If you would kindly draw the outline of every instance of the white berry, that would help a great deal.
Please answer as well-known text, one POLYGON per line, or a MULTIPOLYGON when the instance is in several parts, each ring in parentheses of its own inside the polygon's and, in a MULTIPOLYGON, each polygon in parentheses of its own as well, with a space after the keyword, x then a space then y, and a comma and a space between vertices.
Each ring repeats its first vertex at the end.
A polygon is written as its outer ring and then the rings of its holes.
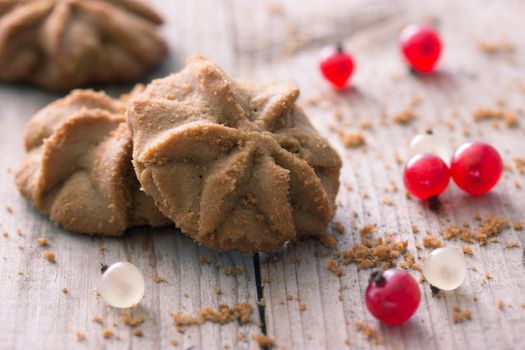
POLYGON ((436 135, 430 132, 428 133, 417 135, 411 140, 410 145, 410 157, 414 156, 418 154, 427 153, 431 153, 439 157, 448 164, 451 158, 452 154, 451 150, 447 143, 443 139, 436 135))
POLYGON ((139 303, 144 294, 145 288, 145 281, 143 276, 139 269, 133 264, 126 262, 118 262, 110 266, 102 275, 98 289, 98 290, 103 299, 111 306, 119 308, 127 308, 139 303))
POLYGON ((467 270, 466 263, 463 254, 451 248, 444 247, 433 250, 426 259, 422 269, 425 279, 432 285, 442 290, 452 290, 458 288, 463 282, 466 276, 467 270))

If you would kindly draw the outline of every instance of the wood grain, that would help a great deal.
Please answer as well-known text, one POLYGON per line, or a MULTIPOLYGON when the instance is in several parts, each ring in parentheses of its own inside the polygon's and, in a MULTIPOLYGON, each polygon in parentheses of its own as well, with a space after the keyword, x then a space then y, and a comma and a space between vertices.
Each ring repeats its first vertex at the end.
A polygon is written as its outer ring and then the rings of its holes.
MULTIPOLYGON (((198 246, 173 228, 158 230, 143 228, 134 229, 122 239, 93 238, 71 234, 54 226, 29 206, 18 194, 14 185, 12 172, 22 160, 21 134, 25 123, 36 111, 59 96, 24 87, 1 86, 0 90, 1 156, 0 165, 1 227, 10 237, 1 237, 0 296, 3 306, 0 316, 3 337, 0 349, 150 349, 178 348, 183 349, 253 349, 258 347, 250 336, 260 332, 253 258, 234 253, 220 254, 198 246), (101 264, 111 264, 121 260, 129 261, 138 266, 146 278, 146 294, 135 314, 144 316, 143 337, 132 336, 132 329, 121 322, 121 312, 108 306, 96 293, 101 264), (217 308, 219 304, 233 305, 241 302, 249 302, 253 307, 253 324, 241 326, 234 322, 223 326, 207 323, 198 327, 188 327, 184 334, 178 333, 170 318, 171 313, 180 311, 194 316, 204 307, 217 308), (232 266, 241 266, 245 269, 239 276, 226 276, 224 270, 232 266), (45 248, 56 253, 57 264, 48 263, 42 256, 45 248), (104 327, 112 328, 115 338, 103 340, 102 331, 104 327), (47 237, 50 243, 48 248, 39 247, 36 241, 39 237, 47 237), (212 265, 198 263, 201 255, 211 257, 212 265), (86 334, 85 342, 77 342, 75 335, 77 330, 86 334), (155 283, 152 276, 164 277, 167 282, 155 283), (92 321, 93 316, 101 316, 104 325, 92 321), (176 348, 171 343, 172 339, 179 343, 176 348), (69 289, 67 295, 62 292, 63 288, 69 289), (11 207, 12 213, 7 212, 6 206, 11 207), (246 333, 244 340, 238 337, 246 333), (17 235, 19 229, 24 236, 17 235)), ((168 21, 164 29, 172 49, 170 58, 153 76, 161 76, 180 68, 188 54, 200 52, 211 56, 229 69, 235 64, 232 38, 227 30, 230 20, 227 8, 224 3, 212 0, 195 2, 181 1, 156 1, 168 21), (204 25, 195 26, 195 21, 203 21, 204 25)), ((130 87, 118 87, 109 91, 115 94, 124 91, 130 87)))
MULTIPOLYGON (((422 283, 422 302, 416 316, 402 327, 384 327, 370 317, 362 300, 371 270, 358 271, 355 265, 343 266, 344 276, 337 276, 326 268, 336 250, 346 250, 359 241, 358 229, 368 224, 377 224, 377 237, 389 233, 407 241, 419 264, 429 250, 414 247, 427 232, 437 236, 449 224, 477 226, 475 216, 499 215, 515 222, 525 222, 524 179, 511 159, 524 156, 525 45, 523 40, 525 3, 515 0, 497 2, 468 0, 461 1, 309 0, 300 1, 232 0, 169 1, 153 0, 166 18, 164 31, 170 45, 171 57, 148 78, 166 75, 181 68, 187 55, 199 52, 215 60, 229 72, 248 79, 293 81, 301 87, 301 101, 315 125, 340 153, 344 161, 336 220, 345 226, 346 234, 335 233, 337 249, 329 249, 314 241, 306 241, 272 255, 259 257, 260 269, 251 256, 216 253, 197 245, 172 228, 158 230, 135 228, 121 240, 73 235, 56 227, 43 218, 18 195, 12 177, 23 156, 20 134, 30 115, 59 96, 28 87, 0 86, 0 229, 8 237, 0 236, 0 288, 2 340, 0 349, 259 349, 250 335, 266 330, 280 349, 525 349, 525 270, 522 260, 525 231, 505 230, 496 242, 483 247, 472 245, 475 254, 467 259, 469 271, 466 282, 457 290, 433 298, 427 283, 422 283), (452 184, 442 197, 443 209, 438 214, 406 196, 402 181, 402 164, 397 160, 407 158, 409 139, 431 127, 454 147, 471 138, 485 139, 499 148, 507 165, 502 181, 490 194, 477 198, 466 196, 452 184), (141 269, 147 280, 147 292, 136 313, 145 317, 143 338, 132 336, 132 329, 120 322, 120 312, 107 306, 95 293, 101 263, 108 264, 121 260, 131 261, 141 269), (438 73, 424 77, 411 75, 398 57, 397 37, 404 24, 429 20, 441 30, 447 47, 438 73), (195 314, 204 307, 249 302, 254 307, 253 324, 247 326, 206 324, 178 334, 169 316, 176 311, 195 314), (340 39, 356 58, 357 68, 351 89, 337 93, 331 90, 317 73, 319 49, 340 39), (519 126, 511 129, 501 122, 475 123, 471 114, 477 107, 506 108, 517 114, 519 126), (331 127, 364 134, 367 145, 357 149, 345 149, 331 127), (487 54, 479 49, 478 42, 499 43, 504 38, 514 45, 514 52, 487 54), (377 330, 383 345, 374 345, 355 329, 360 320, 377 330), (409 107, 417 117, 410 125, 402 126, 392 121, 395 114, 409 107), (454 324, 451 312, 455 304, 472 311, 472 320, 454 324), (264 319, 259 319, 257 285, 259 272, 264 300, 264 319), (237 276, 226 276, 224 267, 243 265, 245 271, 237 276), (41 257, 45 248, 57 253, 57 264, 51 264, 41 257), (111 327, 118 338, 103 340, 102 327, 111 327), (198 262, 202 254, 223 266, 219 268, 198 262), (50 247, 38 247, 36 238, 48 237, 50 247), (504 249, 504 242, 519 242, 520 248, 504 249), (87 334, 84 343, 75 339, 76 330, 87 334), (101 316, 105 326, 92 322, 94 315, 101 316), (168 282, 154 283, 152 276, 164 277, 168 282), (496 305, 500 298, 507 306, 501 310, 496 305), (422 102, 411 107, 416 95, 422 102), (484 282, 484 273, 493 277, 484 282)), ((130 87, 112 87, 109 92, 116 94, 130 87)), ((460 248, 463 242, 445 241, 448 246, 460 248)))
MULTIPOLYGON (((523 221, 525 205, 521 188, 516 188, 515 181, 522 182, 523 177, 510 168, 494 192, 479 198, 467 197, 453 185, 443 197, 444 208, 438 215, 416 200, 407 200, 402 181, 402 165, 396 161, 397 156, 406 159, 410 137, 431 128, 456 147, 468 139, 484 139, 498 147, 510 166, 512 157, 523 156, 523 112, 518 112, 520 127, 508 129, 502 122, 496 128, 490 123, 475 123, 471 114, 478 107, 496 108, 504 101, 508 109, 514 111, 523 108, 524 93, 518 86, 523 80, 523 41, 518 34, 523 25, 514 14, 524 5, 516 2, 490 3, 482 11, 474 1, 455 2, 396 3, 403 11, 396 11, 392 6, 383 8, 383 22, 380 26, 372 20, 358 31, 343 38, 346 45, 355 55, 358 67, 352 89, 337 94, 329 90, 316 72, 317 55, 322 43, 337 36, 335 32, 317 31, 315 19, 307 25, 300 22, 298 13, 307 13, 311 8, 289 1, 283 6, 291 15, 284 14, 282 21, 297 29, 292 39, 301 37, 297 52, 291 56, 283 54, 275 44, 269 48, 271 53, 247 56, 245 74, 264 79, 269 76, 276 79, 295 81, 301 88, 304 102, 316 100, 315 106, 307 104, 306 109, 315 124, 340 152, 344 159, 338 210, 335 220, 344 224, 347 234, 334 234, 338 239, 337 250, 345 250, 359 240, 358 229, 367 224, 377 224, 379 236, 390 233, 409 242, 409 252, 425 257, 429 250, 418 251, 415 246, 427 232, 437 236, 448 223, 476 225, 475 216, 499 215, 514 221, 523 221), (406 22, 431 20, 443 33, 446 50, 439 72, 429 77, 416 77, 409 73, 397 57, 397 35, 406 22), (330 124, 347 132, 360 132, 366 137, 366 146, 361 149, 343 149, 336 134, 329 130, 330 124), (478 48, 479 41, 498 42, 505 38, 515 46, 514 54, 487 55, 478 48), (408 107, 416 113, 417 119, 407 127, 392 122, 394 115, 408 107), (416 107, 410 107, 414 95, 423 101, 416 107), (358 125, 368 122, 373 127, 363 131, 358 125), (419 233, 412 232, 412 224, 418 225, 419 233), (341 121, 334 118, 336 112, 342 116, 341 121), (352 211, 359 216, 353 219, 352 211)), ((355 348, 418 349, 522 349, 525 343, 524 295, 519 292, 525 282, 522 260, 524 238, 522 232, 508 229, 499 238, 500 242, 481 247, 473 246, 475 256, 466 258, 470 270, 464 286, 441 297, 432 297, 428 284, 423 284, 422 304, 416 316, 404 326, 392 328, 381 326, 365 310, 363 296, 371 270, 357 271, 355 266, 342 267, 346 275, 339 277, 326 269, 333 252, 315 242, 306 242, 268 259, 262 266, 267 329, 281 349, 355 348), (357 321, 365 321, 378 332, 385 345, 375 347, 354 328, 357 321), (472 311, 472 320, 458 324, 453 323, 452 309, 455 304, 472 311), (503 243, 520 242, 520 249, 505 249, 503 243), (499 299, 513 305, 500 310, 496 305, 499 299), (492 279, 482 286, 483 274, 491 273, 492 279), (303 312, 299 307, 300 302, 307 307, 303 312)), ((255 30, 248 42, 278 42, 278 35, 255 30)), ((333 6, 331 22, 338 23, 348 16, 344 7, 333 6)), ((447 240, 446 245, 460 249, 463 243, 447 240)), ((275 18, 268 17, 266 26, 275 26, 275 18)), ((327 20, 321 11, 318 21, 327 20)))

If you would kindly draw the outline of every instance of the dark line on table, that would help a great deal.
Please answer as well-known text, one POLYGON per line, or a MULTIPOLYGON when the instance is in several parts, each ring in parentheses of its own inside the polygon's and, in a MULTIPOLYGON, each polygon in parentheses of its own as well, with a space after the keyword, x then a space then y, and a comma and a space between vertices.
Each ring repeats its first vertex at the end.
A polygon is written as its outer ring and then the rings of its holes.
POLYGON ((261 303, 264 297, 263 291, 264 287, 261 280, 260 258, 259 253, 255 253, 253 257, 254 268, 256 284, 257 296, 257 304, 261 326, 261 331, 264 335, 268 335, 267 334, 265 315, 265 308, 264 303, 261 303))

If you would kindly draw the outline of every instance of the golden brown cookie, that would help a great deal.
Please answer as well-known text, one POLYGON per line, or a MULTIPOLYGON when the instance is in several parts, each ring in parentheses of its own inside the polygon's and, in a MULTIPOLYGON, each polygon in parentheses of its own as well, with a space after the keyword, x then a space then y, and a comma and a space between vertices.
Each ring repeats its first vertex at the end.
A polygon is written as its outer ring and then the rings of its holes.
POLYGON ((55 101, 36 114, 28 123, 25 130, 24 142, 27 153, 26 158, 16 175, 16 183, 21 193, 40 211, 58 225, 75 232, 92 234, 119 235, 128 227, 146 224, 154 226, 166 225, 170 222, 155 207, 152 200, 139 190, 139 185, 132 170, 131 159, 131 136, 124 114, 125 104, 121 101, 112 99, 103 93, 97 93, 90 90, 76 90, 65 98, 55 101))
POLYGON ((167 54, 166 44, 156 31, 162 20, 156 12, 140 0, 0 0, 0 80, 30 82, 53 90, 67 90, 95 83, 120 82, 134 82, 167 54))
POLYGON ((312 126, 302 110, 295 104, 300 91, 295 86, 284 84, 258 84, 230 79, 216 64, 200 56, 190 58, 185 69, 166 78, 154 81, 141 93, 135 96, 128 106, 127 113, 133 134, 133 163, 138 180, 164 214, 173 220, 182 231, 206 246, 221 250, 236 250, 247 253, 279 250, 286 241, 323 234, 335 211, 334 199, 338 191, 341 160, 337 154, 312 126))

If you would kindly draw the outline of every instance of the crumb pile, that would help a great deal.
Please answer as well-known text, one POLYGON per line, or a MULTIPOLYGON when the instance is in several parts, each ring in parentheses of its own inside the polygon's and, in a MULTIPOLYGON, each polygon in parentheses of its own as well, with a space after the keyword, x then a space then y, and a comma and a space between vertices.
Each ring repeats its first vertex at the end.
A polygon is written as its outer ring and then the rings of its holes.
POLYGON ((372 224, 368 224, 359 230, 360 240, 362 242, 353 244, 350 249, 341 251, 336 251, 329 262, 327 268, 339 276, 343 275, 344 271, 340 266, 353 264, 357 265, 358 270, 364 269, 375 268, 387 269, 396 266, 397 262, 400 257, 404 257, 404 261, 399 265, 405 269, 421 270, 415 262, 414 256, 407 250, 408 244, 408 240, 396 240, 393 235, 388 234, 382 237, 371 238, 372 234, 376 231, 376 226, 372 224))
POLYGON ((356 330, 364 336, 371 344, 376 345, 382 345, 383 341, 379 335, 378 331, 371 327, 365 322, 361 321, 357 321, 355 325, 356 330))
POLYGON ((216 310, 209 307, 204 308, 199 312, 197 316, 194 316, 178 312, 171 315, 172 320, 179 332, 183 333, 187 326, 196 325, 200 325, 206 322, 209 322, 221 324, 226 324, 236 320, 237 321, 242 324, 247 324, 251 322, 252 306, 248 303, 238 303, 231 307, 225 304, 220 304, 216 310))
POLYGON ((466 227, 449 225, 442 233, 443 237, 448 240, 456 238, 468 243, 474 243, 476 242, 480 245, 486 245, 489 241, 489 239, 493 238, 500 234, 505 229, 510 227, 509 221, 505 218, 493 216, 489 216, 488 218, 480 222, 478 229, 473 231, 466 227))
POLYGON ((501 120, 509 127, 514 127, 518 126, 518 116, 513 112, 509 110, 503 109, 479 108, 474 111, 473 115, 475 122, 485 121, 489 120, 490 121, 496 121, 501 120))

